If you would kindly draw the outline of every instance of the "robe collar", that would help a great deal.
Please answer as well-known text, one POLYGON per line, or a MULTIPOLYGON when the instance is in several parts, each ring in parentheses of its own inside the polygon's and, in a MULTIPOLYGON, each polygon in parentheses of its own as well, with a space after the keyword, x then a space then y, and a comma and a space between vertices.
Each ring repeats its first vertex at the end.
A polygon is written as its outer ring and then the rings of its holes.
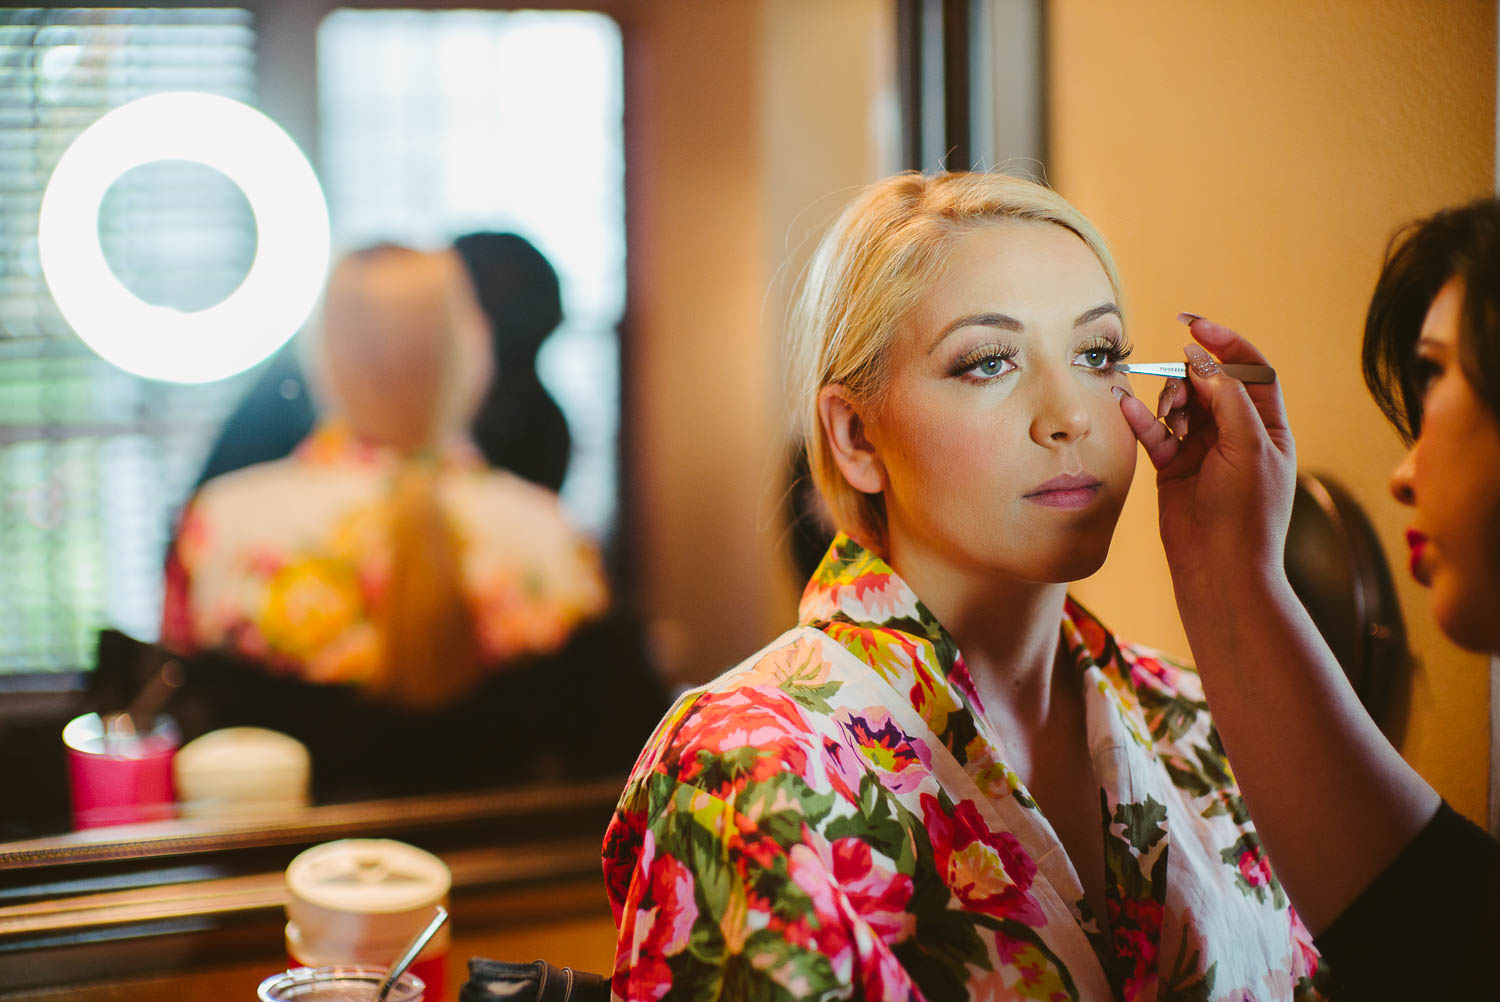
MULTIPOLYGON (((1086 696, 1090 752, 1101 787, 1101 807, 1105 813, 1106 895, 1115 914, 1109 938, 1086 912, 1081 885, 1052 828, 1003 756, 1003 740, 983 720, 981 704, 955 641, 887 562, 844 534, 838 535, 805 589, 799 608, 801 625, 819 629, 876 672, 908 700, 988 801, 983 809, 992 822, 1015 834, 1039 868, 1038 875, 1069 905, 1112 984, 1120 991, 1138 971, 1145 943, 1152 953, 1162 947, 1162 904, 1167 893, 1165 859, 1170 842, 1164 781, 1151 761, 1157 756, 1134 691, 1132 667, 1111 632, 1070 596, 1064 603, 1060 643, 1094 697, 1086 696), (1143 845, 1133 845, 1132 814, 1121 813, 1121 797, 1133 810, 1150 812, 1151 836, 1143 845)), ((1156 997, 1154 979, 1142 991, 1123 993, 1142 1002, 1156 997)))
MULTIPOLYGON (((838 533, 804 590, 799 606, 799 624, 821 629, 869 666, 890 680, 915 671, 919 687, 907 693, 931 727, 964 762, 963 750, 973 735, 973 724, 950 718, 953 710, 962 709, 967 716, 982 715, 982 706, 955 640, 897 572, 880 557, 844 533, 838 533), (926 690, 933 687, 949 690, 956 698, 925 707, 935 694, 926 690)), ((1063 648, 1080 675, 1096 665, 1117 677, 1128 677, 1116 640, 1100 621, 1069 596, 1065 602, 1061 624, 1063 648)))

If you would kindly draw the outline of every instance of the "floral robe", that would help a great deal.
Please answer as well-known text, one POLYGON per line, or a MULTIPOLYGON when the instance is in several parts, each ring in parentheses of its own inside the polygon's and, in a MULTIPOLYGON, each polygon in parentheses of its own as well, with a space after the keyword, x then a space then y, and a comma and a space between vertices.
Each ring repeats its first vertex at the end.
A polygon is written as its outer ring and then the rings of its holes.
POLYGON ((718 680, 684 695, 660 724, 635 766, 603 845, 605 876, 619 931, 612 992, 623 999, 827 999, 1230 1000, 1240 1002, 1317 998, 1318 954, 1264 858, 1205 708, 1197 673, 1145 649, 1123 645, 1071 599, 1064 608, 1061 640, 1083 686, 1104 831, 1109 937, 1101 933, 1063 846, 1006 761, 1004 739, 987 722, 959 651, 948 635, 889 565, 841 535, 806 588, 798 626, 718 680))
MULTIPOLYGON (((185 508, 167 563, 162 634, 164 644, 186 655, 203 650, 228 651, 278 672, 322 684, 363 684, 376 672, 383 652, 375 619, 389 582, 389 485, 400 461, 392 451, 357 439, 343 422, 322 423, 288 458, 245 468, 208 481, 185 508)), ((595 546, 568 524, 555 494, 502 471, 488 469, 474 448, 461 443, 438 458, 438 495, 457 540, 465 588, 484 662, 498 672, 526 654, 548 654, 560 648, 582 623, 604 612, 610 596, 595 546)))

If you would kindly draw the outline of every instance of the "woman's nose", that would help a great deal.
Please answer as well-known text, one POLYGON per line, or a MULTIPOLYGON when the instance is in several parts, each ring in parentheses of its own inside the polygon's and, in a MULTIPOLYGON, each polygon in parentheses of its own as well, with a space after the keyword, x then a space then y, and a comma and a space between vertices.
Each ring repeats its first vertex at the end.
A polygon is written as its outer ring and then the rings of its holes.
POLYGON ((1037 444, 1048 446, 1064 444, 1076 441, 1087 435, 1090 429, 1090 420, 1083 391, 1077 384, 1071 370, 1044 381, 1037 387, 1038 397, 1031 428, 1031 436, 1037 444))
POLYGON ((1390 477, 1389 486, 1392 494, 1399 503, 1410 506, 1415 504, 1415 493, 1413 479, 1414 460, 1416 449, 1415 444, 1397 466, 1390 477))

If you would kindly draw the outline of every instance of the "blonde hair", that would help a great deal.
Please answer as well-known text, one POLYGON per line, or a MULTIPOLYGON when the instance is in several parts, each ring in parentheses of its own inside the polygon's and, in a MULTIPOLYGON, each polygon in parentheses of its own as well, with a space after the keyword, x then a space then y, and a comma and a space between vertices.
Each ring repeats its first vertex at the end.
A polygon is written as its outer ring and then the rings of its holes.
POLYGON ((432 708, 451 701, 476 684, 482 673, 478 636, 464 585, 459 544, 438 497, 436 452, 446 441, 463 432, 478 407, 493 371, 489 332, 463 264, 454 252, 424 252, 393 245, 382 245, 348 255, 333 269, 326 292, 316 347, 321 383, 328 407, 343 418, 357 437, 392 448, 403 458, 391 484, 388 527, 391 557, 389 585, 374 618, 380 634, 382 658, 369 685, 373 694, 407 707, 432 708))
POLYGON ((1053 190, 1035 182, 1000 173, 950 172, 927 175, 911 172, 890 177, 865 188, 834 222, 811 257, 792 316, 787 356, 788 399, 807 451, 811 478, 830 510, 837 527, 880 549, 884 547, 886 523, 882 496, 858 492, 844 478, 833 457, 819 416, 818 397, 824 386, 838 383, 858 402, 880 403, 889 375, 884 361, 899 329, 938 274, 947 248, 956 236, 984 223, 1006 220, 1040 221, 1060 226, 1078 235, 1093 251, 1107 275, 1117 303, 1122 302, 1117 269, 1104 239, 1085 217, 1053 190))

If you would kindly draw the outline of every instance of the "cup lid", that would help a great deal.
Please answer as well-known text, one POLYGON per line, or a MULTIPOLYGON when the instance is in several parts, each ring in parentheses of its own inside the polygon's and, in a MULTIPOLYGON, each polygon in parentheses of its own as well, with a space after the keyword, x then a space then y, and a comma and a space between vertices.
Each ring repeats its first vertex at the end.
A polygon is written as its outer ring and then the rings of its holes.
POLYGON ((261 793, 283 795, 306 787, 310 770, 309 752, 302 743, 285 734, 257 727, 230 727, 209 732, 184 745, 174 758, 174 774, 182 799, 220 795, 261 793))
POLYGON ((445 899, 451 886, 451 872, 437 856, 405 843, 386 839, 346 839, 315 845, 295 857, 285 873, 290 896, 289 913, 301 902, 330 911, 365 914, 402 912, 431 906, 445 899))

